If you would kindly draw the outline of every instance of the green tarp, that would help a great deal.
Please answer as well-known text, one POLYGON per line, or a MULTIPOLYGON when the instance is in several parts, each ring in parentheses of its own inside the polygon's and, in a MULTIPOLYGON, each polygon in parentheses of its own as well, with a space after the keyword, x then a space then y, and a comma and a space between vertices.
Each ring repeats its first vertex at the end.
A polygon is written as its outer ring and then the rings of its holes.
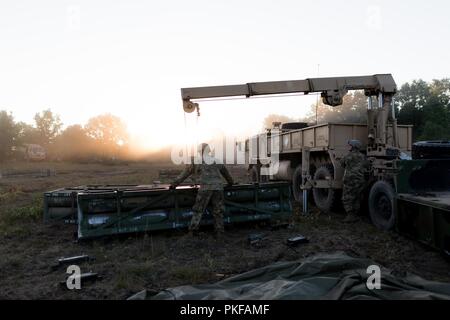
POLYGON ((247 300, 286 300, 293 299, 298 300, 325 299, 329 300, 350 299, 450 299, 450 283, 442 283, 425 280, 412 274, 394 275, 391 270, 381 267, 381 290, 368 290, 366 283, 371 274, 367 272, 367 267, 378 264, 368 259, 354 258, 342 253, 321 254, 294 262, 280 262, 225 279, 214 284, 183 286, 167 289, 153 295, 146 291, 140 292, 129 299, 175 300, 214 300, 218 299, 247 300))

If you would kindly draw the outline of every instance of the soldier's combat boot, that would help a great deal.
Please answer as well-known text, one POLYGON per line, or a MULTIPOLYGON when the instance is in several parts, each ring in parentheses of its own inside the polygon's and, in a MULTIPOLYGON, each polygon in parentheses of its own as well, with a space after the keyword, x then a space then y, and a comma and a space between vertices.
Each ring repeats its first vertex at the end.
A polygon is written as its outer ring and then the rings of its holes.
POLYGON ((360 219, 355 212, 349 212, 343 221, 345 223, 355 223, 359 221, 360 221, 360 219))
POLYGON ((217 230, 216 229, 215 234, 214 236, 216 240, 222 242, 224 239, 224 230, 217 230))
POLYGON ((201 233, 198 229, 189 229, 189 230, 186 236, 189 238, 196 238, 200 237, 201 233))

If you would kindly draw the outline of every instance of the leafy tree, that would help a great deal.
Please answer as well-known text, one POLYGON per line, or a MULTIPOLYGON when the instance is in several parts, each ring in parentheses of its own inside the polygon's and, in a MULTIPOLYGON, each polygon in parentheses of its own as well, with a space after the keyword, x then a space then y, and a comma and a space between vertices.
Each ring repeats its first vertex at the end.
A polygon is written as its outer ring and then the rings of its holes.
POLYGON ((24 144, 37 144, 41 143, 41 137, 39 131, 34 127, 24 122, 19 122, 15 124, 16 128, 17 137, 15 143, 16 146, 21 146, 24 144))
POLYGON ((398 111, 397 119, 399 124, 408 124, 413 125, 413 136, 416 138, 422 134, 424 123, 424 108, 428 102, 430 95, 430 90, 428 84, 422 80, 414 80, 411 84, 407 83, 402 86, 395 97, 396 108, 398 111))
MULTIPOLYGON (((351 92, 344 96, 342 105, 335 107, 327 106, 321 100, 317 107, 317 120, 318 124, 334 122, 345 123, 365 123, 367 120, 367 97, 365 96, 363 91, 354 91, 356 92, 351 92)), ((305 121, 313 123, 316 123, 316 104, 312 104, 310 112, 305 121)))
POLYGON ((55 138, 59 134, 62 127, 62 124, 58 115, 54 114, 49 108, 35 115, 34 119, 36 124, 36 127, 39 132, 42 145, 48 145, 54 142, 55 138))
POLYGON ((425 123, 421 139, 426 140, 441 139, 450 140, 450 79, 444 79, 440 80, 433 80, 430 86, 431 97, 428 102, 425 112, 425 123), (434 126, 434 129, 430 129, 434 126))
POLYGON ((79 160, 87 158, 91 156, 95 153, 95 146, 92 138, 87 135, 86 130, 80 125, 72 125, 63 130, 60 135, 56 137, 54 145, 52 151, 57 158, 67 160, 79 160))
POLYGON ((125 123, 118 117, 110 114, 105 114, 90 119, 86 125, 85 128, 87 135, 95 141, 100 149, 103 155, 113 156, 117 156, 121 150, 125 149, 129 141, 129 137, 125 123))
POLYGON ((431 84, 430 85, 430 92, 439 99, 439 103, 444 106, 449 107, 450 105, 450 79, 443 79, 441 80, 433 80, 431 84))
POLYGON ((12 147, 14 144, 17 134, 16 128, 12 114, 5 111, 0 111, 0 161, 4 161, 10 156, 12 151, 12 147))
POLYGON ((443 79, 441 80, 434 80, 430 83, 420 80, 414 80, 411 84, 407 83, 402 86, 396 96, 396 106, 399 124, 411 124, 414 126, 413 131, 414 140, 425 140, 446 139, 450 138, 450 79, 443 79))
POLYGON ((450 139, 450 114, 449 110, 446 106, 442 104, 442 100, 438 96, 432 95, 424 108, 424 124, 419 137, 420 140, 450 139))

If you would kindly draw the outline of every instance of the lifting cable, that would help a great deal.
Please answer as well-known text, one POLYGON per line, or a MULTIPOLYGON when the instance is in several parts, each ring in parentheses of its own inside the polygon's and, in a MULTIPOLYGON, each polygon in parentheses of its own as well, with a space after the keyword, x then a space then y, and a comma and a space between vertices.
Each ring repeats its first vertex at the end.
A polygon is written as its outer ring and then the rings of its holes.
MULTIPOLYGON (((312 93, 307 93, 309 94, 301 93, 281 94, 276 94, 260 96, 253 96, 248 98, 246 97, 229 97, 219 98, 201 99, 202 102, 224 101, 240 100, 259 99, 264 99, 288 97, 309 96, 318 96, 322 94, 318 92, 314 92, 312 93)), ((195 100, 197 99, 192 99, 195 100)))
MULTIPOLYGON (((188 141, 186 139, 188 133, 187 130, 187 125, 186 112, 183 112, 184 118, 184 129, 185 135, 184 133, 185 147, 185 159, 187 160, 186 156, 188 155, 188 141)), ((186 162, 185 165, 187 164, 186 162)))
MULTIPOLYGON (((189 142, 186 139, 186 138, 189 134, 187 117, 186 112, 183 112, 184 120, 184 129, 185 135, 184 133, 185 141, 185 155, 187 156, 191 150, 190 150, 192 146, 189 146, 189 142)), ((194 142, 195 142, 194 150, 196 150, 197 146, 199 145, 198 138, 199 120, 200 116, 198 112, 196 116, 195 126, 194 130, 195 130, 194 142)))

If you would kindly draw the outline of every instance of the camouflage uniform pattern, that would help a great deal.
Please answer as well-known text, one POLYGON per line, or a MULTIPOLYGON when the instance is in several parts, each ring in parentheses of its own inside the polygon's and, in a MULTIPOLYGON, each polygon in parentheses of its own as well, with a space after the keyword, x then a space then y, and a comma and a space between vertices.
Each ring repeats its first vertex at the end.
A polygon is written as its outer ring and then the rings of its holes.
POLYGON ((190 230, 194 231, 198 230, 201 218, 207 207, 211 204, 212 210, 211 212, 214 218, 216 231, 223 232, 224 228, 223 224, 224 202, 223 186, 222 175, 230 185, 234 183, 232 178, 226 167, 222 164, 213 163, 209 164, 205 163, 199 164, 192 163, 183 170, 183 172, 174 180, 173 185, 178 185, 191 175, 196 175, 196 182, 200 185, 193 210, 193 216, 191 221, 190 230))
POLYGON ((357 150, 353 150, 341 160, 341 165, 345 170, 343 181, 343 191, 342 200, 345 211, 350 215, 354 215, 360 210, 361 202, 361 196, 366 185, 366 180, 365 175, 368 169, 368 162, 365 156, 357 150))
POLYGON ((190 231, 194 231, 198 230, 202 215, 205 211, 209 203, 211 203, 211 213, 214 218, 214 224, 216 232, 223 232, 224 230, 223 218, 224 206, 224 195, 223 191, 217 190, 209 190, 199 189, 197 195, 195 204, 193 208, 193 215, 189 229, 190 231))

